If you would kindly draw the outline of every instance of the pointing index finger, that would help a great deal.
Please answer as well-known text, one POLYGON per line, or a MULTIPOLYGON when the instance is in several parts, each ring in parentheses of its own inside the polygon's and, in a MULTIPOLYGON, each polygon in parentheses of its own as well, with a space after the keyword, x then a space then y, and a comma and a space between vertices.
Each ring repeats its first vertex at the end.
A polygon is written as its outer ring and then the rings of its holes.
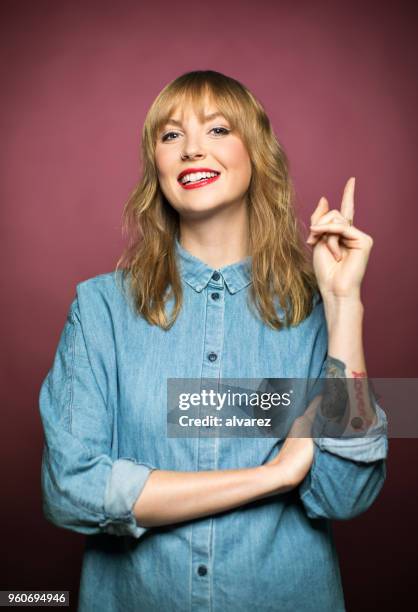
POLYGON ((348 220, 353 221, 354 215, 354 199, 355 181, 355 177, 350 177, 345 186, 342 199, 341 209, 341 214, 348 220))

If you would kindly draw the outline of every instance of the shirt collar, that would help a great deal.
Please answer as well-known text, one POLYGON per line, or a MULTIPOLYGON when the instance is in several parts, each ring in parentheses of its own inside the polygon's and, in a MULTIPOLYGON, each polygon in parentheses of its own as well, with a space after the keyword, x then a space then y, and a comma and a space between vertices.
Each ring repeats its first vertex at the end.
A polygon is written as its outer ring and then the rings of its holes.
POLYGON ((234 294, 250 284, 252 282, 251 275, 251 263, 252 257, 248 256, 241 261, 218 268, 212 268, 183 248, 176 236, 175 241, 175 246, 176 254, 180 267, 181 276, 195 291, 200 292, 205 288, 210 281, 215 285, 223 284, 224 281, 230 293, 234 294), (212 277, 217 271, 220 275, 220 279, 212 279, 212 277))

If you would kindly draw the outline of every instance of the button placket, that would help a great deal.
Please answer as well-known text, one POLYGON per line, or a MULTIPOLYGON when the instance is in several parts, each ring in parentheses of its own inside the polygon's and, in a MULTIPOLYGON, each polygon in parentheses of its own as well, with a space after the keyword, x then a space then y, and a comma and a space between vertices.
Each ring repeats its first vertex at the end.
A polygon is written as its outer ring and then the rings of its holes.
MULTIPOLYGON (((224 280, 220 273, 215 270, 207 286, 207 302, 208 322, 213 321, 212 329, 215 330, 220 328, 219 322, 221 318, 223 326, 223 312, 224 306, 223 301, 224 293, 224 280)), ((208 333, 205 341, 212 350, 206 351, 206 358, 211 364, 215 364, 219 363, 220 355, 220 351, 222 347, 223 339, 223 333, 216 338, 215 342, 209 343, 209 337, 216 334, 216 330, 211 335, 210 324, 207 327, 208 333)), ((216 374, 213 374, 209 377, 216 377, 216 374)))
MULTIPOLYGON (((214 272, 204 291, 206 299, 206 312, 204 344, 203 349, 201 375, 202 379, 219 379, 224 335, 224 320, 225 290, 224 279, 218 272, 214 272), (215 292, 217 297, 212 297, 215 292)), ((205 609, 210 609, 211 605, 210 599, 211 579, 212 540, 213 518, 208 517, 193 524, 192 529, 192 563, 194 568, 192 586, 192 597, 191 602, 192 610, 205 609)), ((199 430, 197 444, 197 467, 199 471, 217 470, 217 453, 218 437, 209 435, 211 428, 199 430), (209 432, 205 436, 205 431, 209 432)), ((203 417, 212 412, 205 407, 199 407, 199 417, 203 417)))

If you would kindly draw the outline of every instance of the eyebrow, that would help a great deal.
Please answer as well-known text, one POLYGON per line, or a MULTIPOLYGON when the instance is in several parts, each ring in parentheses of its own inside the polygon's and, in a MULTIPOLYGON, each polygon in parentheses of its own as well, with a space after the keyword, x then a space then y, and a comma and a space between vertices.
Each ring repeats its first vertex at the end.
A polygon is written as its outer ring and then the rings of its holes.
MULTIPOLYGON (((215 112, 208 115, 204 116, 204 122, 208 122, 215 118, 221 116, 225 116, 220 112, 215 112)), ((170 124, 175 125, 181 127, 182 123, 181 122, 174 119, 175 118, 169 118, 165 124, 166 125, 170 124)))

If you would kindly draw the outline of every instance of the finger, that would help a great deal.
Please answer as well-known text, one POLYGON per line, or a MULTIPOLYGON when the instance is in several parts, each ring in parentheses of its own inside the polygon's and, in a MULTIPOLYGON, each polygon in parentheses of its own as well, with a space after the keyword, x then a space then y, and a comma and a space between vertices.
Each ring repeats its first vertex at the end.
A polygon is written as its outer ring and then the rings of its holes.
POLYGON ((326 233, 332 233, 337 234, 345 238, 352 239, 366 238, 366 235, 357 228, 353 226, 347 225, 332 223, 320 225, 322 224, 311 225, 310 228, 311 232, 315 235, 326 233))
POLYGON ((314 245, 320 240, 324 242, 333 257, 339 262, 342 258, 341 251, 339 245, 339 236, 331 235, 325 232, 324 234, 314 237, 310 240, 310 244, 314 245))
POLYGON ((344 189, 342 200, 341 208, 341 212, 342 216, 348 220, 353 222, 354 216, 354 201, 355 181, 355 177, 351 177, 347 182, 344 189))
POLYGON ((323 214, 325 214, 329 209, 329 205, 327 200, 325 197, 321 197, 315 210, 311 217, 311 223, 317 223, 323 214))
POLYGON ((341 260, 342 256, 339 244, 339 236, 333 235, 329 235, 327 242, 328 249, 329 249, 331 253, 337 261, 341 260))
POLYGON ((311 231, 311 232, 307 241, 308 244, 313 247, 320 241, 327 243, 330 237, 328 233, 326 232, 323 233, 311 231))
POLYGON ((339 210, 335 209, 333 209, 322 215, 315 223, 318 224, 324 224, 333 222, 338 223, 348 223, 347 219, 343 217, 343 216, 339 210))
MULTIPOLYGON (((315 222, 321 224, 330 222, 343 223, 347 223, 347 219, 344 218, 339 210, 334 209, 330 211, 321 215, 321 217, 315 222)), ((306 241, 311 244, 312 233, 310 232, 306 241)))
POLYGON ((320 235, 326 232, 338 234, 341 238, 341 243, 353 249, 356 245, 352 243, 356 242, 361 246, 371 249, 374 242, 371 236, 361 231, 353 226, 338 224, 329 224, 325 225, 321 225, 311 226, 311 231, 316 235, 320 235))
MULTIPOLYGON (((348 224, 347 220, 341 215, 340 211, 334 209, 322 215, 320 219, 317 224, 321 225, 329 223, 337 223, 348 224)), ((342 256, 339 244, 339 238, 336 236, 329 236, 325 234, 321 237, 326 243, 331 253, 337 261, 341 260, 342 256)), ((307 243, 312 245, 316 244, 315 236, 311 231, 308 236, 307 243)))
POLYGON ((308 237, 307 242, 308 244, 313 247, 320 241, 322 241, 326 243, 328 239, 328 234, 326 234, 326 233, 322 235, 310 233, 309 238, 308 237))
POLYGON ((312 248, 316 246, 317 243, 321 240, 322 240, 325 242, 327 242, 327 235, 325 234, 324 236, 316 235, 311 235, 307 241, 307 242, 312 248))

